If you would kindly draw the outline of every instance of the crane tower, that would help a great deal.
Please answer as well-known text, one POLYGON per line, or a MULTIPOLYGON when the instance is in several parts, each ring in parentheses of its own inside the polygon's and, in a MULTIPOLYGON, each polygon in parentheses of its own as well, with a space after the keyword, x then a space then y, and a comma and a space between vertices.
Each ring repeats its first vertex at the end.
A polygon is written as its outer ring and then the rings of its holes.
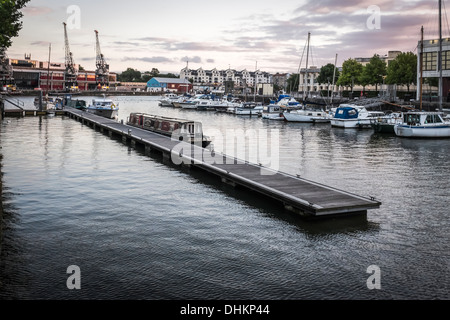
POLYGON ((109 88, 109 66, 106 62, 104 56, 101 51, 99 39, 97 30, 94 30, 96 37, 96 83, 98 88, 103 89, 109 88))
POLYGON ((65 45, 65 74, 64 72, 65 88, 67 90, 72 90, 70 91, 78 90, 77 77, 77 71, 76 71, 72 53, 70 50, 69 42, 67 32, 67 27, 65 22, 63 22, 64 27, 65 45))

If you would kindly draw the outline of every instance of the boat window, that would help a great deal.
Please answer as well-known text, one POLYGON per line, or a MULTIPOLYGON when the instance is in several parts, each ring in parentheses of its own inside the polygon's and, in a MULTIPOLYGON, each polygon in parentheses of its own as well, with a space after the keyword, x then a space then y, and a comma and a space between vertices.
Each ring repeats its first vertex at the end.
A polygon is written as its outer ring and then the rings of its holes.
POLYGON ((435 115, 435 123, 442 123, 443 122, 440 116, 439 115, 435 115))
POLYGON ((352 109, 348 111, 348 113, 351 117, 352 116, 357 114, 357 111, 354 109, 352 109))
POLYGON ((405 117, 405 121, 407 125, 415 125, 420 124, 420 115, 418 114, 406 114, 405 117))

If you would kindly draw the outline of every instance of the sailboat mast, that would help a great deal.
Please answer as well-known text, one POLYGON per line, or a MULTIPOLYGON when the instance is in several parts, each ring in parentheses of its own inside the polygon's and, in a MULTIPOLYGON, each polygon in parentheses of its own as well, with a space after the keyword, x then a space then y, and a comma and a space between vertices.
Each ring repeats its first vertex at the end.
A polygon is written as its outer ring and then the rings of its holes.
POLYGON ((420 60, 420 86, 419 90, 420 98, 419 96, 420 102, 420 111, 422 111, 423 93, 423 46, 424 48, 423 41, 423 36, 424 30, 422 25, 421 30, 421 41, 420 60))
POLYGON ((256 102, 256 98, 257 84, 257 69, 258 71, 257 67, 258 69, 257 65, 257 61, 256 60, 255 71, 255 81, 254 96, 254 102, 256 102))
POLYGON ((309 55, 310 37, 310 32, 308 32, 307 49, 306 63, 305 76, 305 83, 303 97, 304 102, 306 100, 305 96, 307 91, 308 91, 308 61, 309 55))
POLYGON ((337 62, 338 54, 336 54, 334 68, 333 73, 332 92, 330 104, 332 104, 333 97, 335 89, 335 84, 336 70, 336 66, 337 62))
POLYGON ((438 54, 439 60, 439 67, 440 71, 439 82, 439 111, 442 112, 443 96, 443 74, 442 47, 442 7, 441 9, 442 2, 443 1, 439 0, 439 56, 438 54))
POLYGON ((47 85, 46 90, 47 88, 47 95, 50 90, 49 89, 49 80, 50 68, 51 52, 51 42, 49 45, 49 56, 48 60, 47 77, 47 85))

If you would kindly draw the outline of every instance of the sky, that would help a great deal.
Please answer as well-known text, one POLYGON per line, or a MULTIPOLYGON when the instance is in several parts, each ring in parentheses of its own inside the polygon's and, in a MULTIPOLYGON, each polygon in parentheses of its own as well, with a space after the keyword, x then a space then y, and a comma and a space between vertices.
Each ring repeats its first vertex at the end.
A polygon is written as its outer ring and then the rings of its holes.
MULTIPOLYGON (((349 58, 383 56, 390 51, 417 52, 417 44, 420 39, 420 29, 423 25, 425 39, 438 39, 438 0, 243 0, 210 1, 203 0, 173 1, 133 0, 126 1, 82 0, 31 0, 23 10, 23 27, 8 51, 9 58, 23 58, 27 52, 33 60, 47 61, 51 44, 51 62, 64 62, 64 22, 66 23, 70 47, 75 62, 88 70, 95 70, 95 30, 98 30, 101 50, 112 72, 121 72, 131 67, 143 72, 156 68, 162 73, 178 73, 187 65, 192 69, 228 69, 288 73, 298 72, 299 67, 312 66, 320 67, 329 63, 334 64, 337 55, 337 67, 349 58), (306 54, 308 34, 310 33, 310 54, 306 54)), ((442 14, 443 37, 450 35, 447 14, 448 0, 443 0, 442 14)))

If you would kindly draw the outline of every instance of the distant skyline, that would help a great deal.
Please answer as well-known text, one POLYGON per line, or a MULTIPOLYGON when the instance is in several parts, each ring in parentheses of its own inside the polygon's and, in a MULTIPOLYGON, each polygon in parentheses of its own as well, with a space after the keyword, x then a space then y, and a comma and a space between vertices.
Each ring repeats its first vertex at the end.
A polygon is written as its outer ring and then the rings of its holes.
MULTIPOLYGON (((88 70, 95 70, 95 35, 94 30, 98 30, 102 52, 112 72, 121 72, 131 67, 143 72, 156 68, 162 73, 179 73, 189 60, 190 69, 232 69, 253 71, 257 68, 272 73, 297 72, 300 62, 303 68, 306 63, 305 46, 310 31, 312 52, 307 65, 320 67, 328 63, 333 63, 338 54, 338 67, 349 58, 370 57, 376 54, 383 56, 390 51, 417 52, 416 48, 420 37, 420 27, 424 26, 426 39, 438 38, 438 0, 361 1, 355 0, 334 1, 328 0, 249 0, 207 1, 201 0, 161 2, 157 1, 103 1, 31 0, 23 10, 23 28, 7 52, 10 58, 23 58, 25 53, 30 54, 32 59, 44 61, 48 60, 48 46, 52 46, 51 61, 64 63, 64 35, 63 22, 67 23, 70 46, 75 62, 88 70)), ((447 13, 448 0, 443 0, 443 37, 450 35, 447 13)))

